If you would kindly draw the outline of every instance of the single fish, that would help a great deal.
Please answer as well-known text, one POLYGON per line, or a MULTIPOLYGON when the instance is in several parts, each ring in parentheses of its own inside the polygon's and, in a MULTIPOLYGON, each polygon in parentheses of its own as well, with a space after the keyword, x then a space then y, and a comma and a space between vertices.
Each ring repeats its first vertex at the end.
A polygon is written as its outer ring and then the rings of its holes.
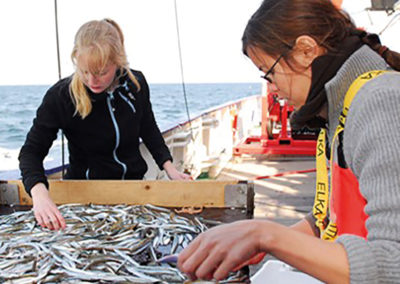
POLYGON ((179 254, 173 254, 171 255, 167 255, 157 260, 159 261, 156 262, 161 263, 177 263, 179 254))

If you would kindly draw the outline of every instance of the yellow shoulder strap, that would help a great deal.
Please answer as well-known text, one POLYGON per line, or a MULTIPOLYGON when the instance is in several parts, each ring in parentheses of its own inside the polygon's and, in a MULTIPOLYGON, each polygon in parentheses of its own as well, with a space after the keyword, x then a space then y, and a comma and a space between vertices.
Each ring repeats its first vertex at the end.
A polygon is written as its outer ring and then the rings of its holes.
MULTIPOLYGON (((345 96, 343 105, 343 109, 341 114, 339 118, 339 125, 341 130, 345 129, 344 128, 345 122, 351 103, 358 92, 364 84, 382 74, 387 72, 389 71, 379 70, 374 70, 365 73, 359 76, 350 86, 345 96)), ((336 133, 339 129, 339 126, 336 130, 336 133)))
MULTIPOLYGON (((321 129, 318 139, 316 149, 316 166, 317 170, 316 185, 316 191, 313 208, 313 214, 316 220, 315 225, 319 228, 321 239, 333 241, 337 236, 337 227, 335 223, 327 220, 329 197, 330 192, 328 182, 328 174, 326 162, 326 129, 321 129)), ((330 164, 332 169, 334 143, 339 133, 344 130, 345 123, 350 106, 355 96, 363 85, 370 80, 386 72, 382 70, 373 70, 365 73, 361 75, 352 83, 347 92, 344 99, 343 108, 339 118, 339 124, 335 132, 331 145, 331 159, 330 164)), ((331 184, 331 190, 332 188, 332 182, 331 184)))

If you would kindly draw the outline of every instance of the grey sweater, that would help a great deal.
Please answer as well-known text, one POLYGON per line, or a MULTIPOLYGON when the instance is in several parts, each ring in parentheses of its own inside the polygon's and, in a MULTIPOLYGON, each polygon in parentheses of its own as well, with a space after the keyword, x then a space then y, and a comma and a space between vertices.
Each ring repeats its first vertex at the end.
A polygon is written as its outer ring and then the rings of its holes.
MULTIPOLYGON (((400 283, 400 73, 386 73, 366 83, 360 90, 351 104, 344 132, 344 153, 346 162, 358 179, 361 193, 367 201, 365 211, 368 216, 366 227, 368 231, 367 240, 353 235, 342 235, 336 241, 342 244, 346 250, 350 267, 350 283, 400 283)), ((372 70, 385 70, 389 68, 384 60, 367 46, 363 46, 352 55, 343 65, 336 76, 325 85, 328 98, 329 128, 329 142, 338 124, 338 118, 342 109, 344 96, 352 82, 362 73, 372 70)))

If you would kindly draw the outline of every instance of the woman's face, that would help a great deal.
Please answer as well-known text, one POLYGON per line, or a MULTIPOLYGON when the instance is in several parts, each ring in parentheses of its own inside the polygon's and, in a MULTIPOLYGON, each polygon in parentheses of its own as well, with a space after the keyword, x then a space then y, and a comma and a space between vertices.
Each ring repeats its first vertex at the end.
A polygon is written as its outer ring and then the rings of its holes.
MULTIPOLYGON (((268 72, 268 76, 272 82, 271 87, 272 92, 277 93, 279 97, 288 101, 289 105, 293 105, 295 109, 298 109, 305 104, 311 85, 311 66, 305 67, 295 71, 288 66, 283 58, 281 58, 271 71, 270 69, 278 59, 278 57, 274 58, 268 55, 260 49, 256 47, 251 47, 246 50, 248 55, 257 68, 265 74, 268 72)), ((294 66, 300 65, 294 62, 294 66)), ((295 56, 293 60, 297 60, 295 56)))
POLYGON ((101 71, 94 73, 89 72, 90 69, 86 60, 78 58, 77 64, 79 75, 84 84, 90 89, 93 93, 98 94, 103 92, 113 83, 115 76, 117 68, 116 64, 111 63, 105 66, 101 71))

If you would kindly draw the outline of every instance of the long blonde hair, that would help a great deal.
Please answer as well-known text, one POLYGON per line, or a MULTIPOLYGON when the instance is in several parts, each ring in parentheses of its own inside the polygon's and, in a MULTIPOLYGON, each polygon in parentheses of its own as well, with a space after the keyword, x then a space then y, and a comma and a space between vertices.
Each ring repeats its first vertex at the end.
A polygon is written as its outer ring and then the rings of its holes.
MULTIPOLYGON (((117 23, 110 19, 104 19, 99 21, 96 20, 88 22, 81 26, 75 37, 74 47, 71 56, 72 61, 77 67, 77 58, 83 53, 89 63, 89 72, 94 74, 100 72, 110 63, 115 64, 119 69, 119 74, 123 75, 127 73, 129 77, 139 90, 140 86, 138 81, 130 70, 124 46, 124 39, 122 31, 117 23)), ((92 111, 92 104, 88 93, 82 80, 77 71, 73 75, 69 88, 75 107, 75 114, 79 113, 83 120, 92 111)))

